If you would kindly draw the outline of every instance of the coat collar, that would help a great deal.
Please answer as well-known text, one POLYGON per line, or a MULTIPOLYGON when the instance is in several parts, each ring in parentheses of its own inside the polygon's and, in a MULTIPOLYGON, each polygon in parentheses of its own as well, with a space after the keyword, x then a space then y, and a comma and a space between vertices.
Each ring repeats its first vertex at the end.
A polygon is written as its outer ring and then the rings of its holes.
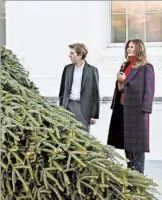
POLYGON ((132 68, 126 80, 125 85, 131 81, 135 76, 139 70, 139 68, 136 69, 132 68))
POLYGON ((71 64, 68 71, 68 75, 69 87, 69 92, 70 92, 72 85, 73 79, 74 69, 75 65, 71 64))
MULTIPOLYGON (((136 68, 132 68, 126 80, 125 85, 131 81, 129 80, 132 80, 139 70, 139 68, 135 69, 136 68)), ((123 68, 122 66, 120 71, 124 72, 126 68, 127 68, 130 63, 131 62, 127 62, 123 68)))
MULTIPOLYGON (((83 68, 82 80, 81 87, 81 92, 82 92, 85 85, 85 83, 87 79, 89 71, 89 66, 87 62, 85 60, 85 64, 83 68)), ((74 72, 75 66, 75 64, 72 64, 69 69, 68 71, 69 81, 69 90, 71 90, 73 79, 74 72)))
POLYGON ((83 69, 82 79, 81 88, 81 92, 82 92, 85 85, 85 83, 87 79, 89 71, 89 66, 87 62, 86 61, 83 69))

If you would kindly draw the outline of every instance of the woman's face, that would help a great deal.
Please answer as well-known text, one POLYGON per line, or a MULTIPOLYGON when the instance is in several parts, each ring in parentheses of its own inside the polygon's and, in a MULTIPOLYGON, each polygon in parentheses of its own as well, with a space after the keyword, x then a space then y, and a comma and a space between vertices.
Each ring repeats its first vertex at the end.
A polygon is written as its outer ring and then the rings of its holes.
POLYGON ((131 41, 128 45, 127 50, 128 57, 132 56, 136 56, 136 53, 135 46, 131 41))

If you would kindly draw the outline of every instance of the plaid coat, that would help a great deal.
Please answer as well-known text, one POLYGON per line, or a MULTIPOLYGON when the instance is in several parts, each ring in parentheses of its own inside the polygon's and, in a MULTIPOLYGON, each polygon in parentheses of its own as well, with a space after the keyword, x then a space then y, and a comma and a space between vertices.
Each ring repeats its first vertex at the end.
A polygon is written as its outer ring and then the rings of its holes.
MULTIPOLYGON (((132 69, 126 80, 124 88, 124 94, 123 117, 123 123, 124 131, 121 130, 121 125, 120 102, 120 97, 121 93, 117 90, 117 80, 116 85, 112 103, 111 109, 113 109, 110 123, 108 139, 107 144, 114 146, 117 148, 124 149, 128 151, 143 152, 149 152, 149 115, 152 111, 152 107, 154 95, 155 78, 153 66, 148 63, 142 66, 137 69, 132 69)), ((125 68, 130 64, 128 63, 125 68)), ((125 71, 121 69, 120 71, 125 71)))

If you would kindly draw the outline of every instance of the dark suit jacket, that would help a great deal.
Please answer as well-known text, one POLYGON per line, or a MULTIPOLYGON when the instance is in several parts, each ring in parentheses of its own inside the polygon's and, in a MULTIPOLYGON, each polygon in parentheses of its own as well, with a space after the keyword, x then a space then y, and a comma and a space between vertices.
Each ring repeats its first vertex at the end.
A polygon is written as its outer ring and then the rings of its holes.
MULTIPOLYGON (((81 100, 81 107, 82 113, 85 119, 85 120, 89 121, 91 118, 98 119, 99 117, 100 100, 99 91, 99 77, 97 68, 94 68, 96 67, 90 65, 86 62, 84 67, 83 70, 82 80, 81 87, 81 92, 80 96, 81 100)), ((75 64, 70 64, 66 66, 65 67, 63 71, 61 82, 59 96, 59 104, 65 108, 67 108, 68 103, 70 96, 73 80, 73 76, 75 64)))

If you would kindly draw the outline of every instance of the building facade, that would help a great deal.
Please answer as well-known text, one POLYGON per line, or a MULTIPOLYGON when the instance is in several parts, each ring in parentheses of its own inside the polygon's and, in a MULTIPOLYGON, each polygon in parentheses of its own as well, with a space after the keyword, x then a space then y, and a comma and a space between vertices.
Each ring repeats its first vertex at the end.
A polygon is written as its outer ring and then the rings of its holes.
MULTIPOLYGON (((152 144, 152 157, 156 159, 162 159, 160 154, 161 150, 160 137, 162 128, 157 129, 157 125, 159 124, 162 117, 162 92, 161 88, 162 84, 162 2, 158 1, 66 1, 6 1, 6 6, 1 9, 1 27, 0 32, 3 36, 1 40, 9 48, 13 50, 18 56, 22 64, 30 73, 30 77, 36 84, 40 91, 41 95, 46 96, 58 96, 60 81, 64 66, 70 62, 68 45, 74 42, 84 42, 88 47, 89 51, 87 61, 98 68, 100 77, 100 93, 101 97, 112 97, 116 75, 124 59, 124 44, 127 39, 140 38, 145 42, 146 46, 148 61, 154 65, 156 78, 155 95, 155 99, 154 114, 151 119, 152 120, 151 131, 153 135, 151 135, 152 144)), ((105 136, 102 138, 104 143, 107 134, 105 129, 105 136)), ((102 126, 103 122, 97 123, 102 126)))

